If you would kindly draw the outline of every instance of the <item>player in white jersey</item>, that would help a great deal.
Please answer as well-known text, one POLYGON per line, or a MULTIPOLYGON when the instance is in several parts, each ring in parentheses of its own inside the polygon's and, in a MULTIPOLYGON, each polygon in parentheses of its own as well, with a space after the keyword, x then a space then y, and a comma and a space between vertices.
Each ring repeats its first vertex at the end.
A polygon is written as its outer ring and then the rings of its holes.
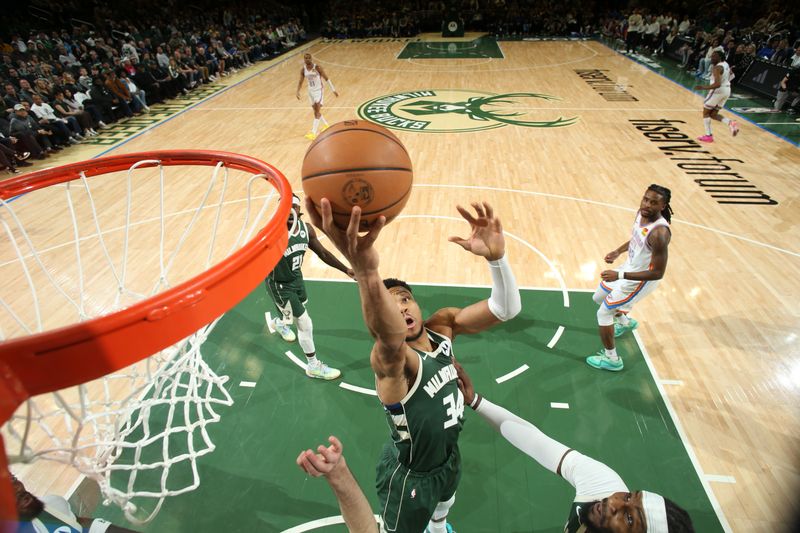
POLYGON ((304 56, 304 63, 301 69, 300 77, 297 88, 296 96, 299 101, 300 97, 300 91, 304 80, 307 82, 309 99, 314 113, 314 119, 311 131, 304 136, 312 141, 316 138, 321 120, 323 132, 328 127, 328 123, 322 115, 321 110, 324 95, 323 80, 327 82, 334 95, 338 97, 339 95, 334 86, 322 67, 313 62, 311 54, 307 53, 304 56))
POLYGON ((611 264, 624 252, 628 251, 628 258, 618 270, 606 270, 601 273, 601 282, 592 299, 598 304, 597 318, 600 336, 604 349, 588 357, 586 361, 591 367, 618 372, 623 369, 623 362, 616 352, 615 338, 637 327, 639 323, 627 316, 633 305, 655 289, 666 270, 671 232, 669 225, 672 211, 670 206, 671 192, 666 188, 653 183, 645 192, 634 222, 631 239, 605 256, 605 262, 611 264))
POLYGON ((700 142, 710 143, 714 142, 711 126, 711 119, 721 121, 729 126, 732 135, 736 136, 739 131, 738 122, 719 115, 719 111, 723 108, 731 93, 730 83, 734 76, 727 62, 723 61, 721 53, 716 51, 711 54, 712 70, 712 84, 695 86, 695 90, 709 90, 708 94, 704 101, 703 110, 703 115, 705 134, 697 138, 700 142))

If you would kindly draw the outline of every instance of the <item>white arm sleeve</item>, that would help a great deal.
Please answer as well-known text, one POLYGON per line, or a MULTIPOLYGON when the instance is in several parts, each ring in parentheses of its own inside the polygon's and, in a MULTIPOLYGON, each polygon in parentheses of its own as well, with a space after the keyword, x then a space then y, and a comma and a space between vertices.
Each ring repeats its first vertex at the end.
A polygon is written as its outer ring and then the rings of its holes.
POLYGON ((333 92, 337 92, 336 91, 334 84, 333 84, 331 79, 329 78, 327 81, 328 84, 330 88, 333 92))
POLYGON ((545 468, 555 473, 562 458, 569 448, 546 435, 536 427, 505 409, 490 402, 483 397, 476 410, 488 423, 513 445, 536 461, 545 468))
POLYGON ((628 492, 628 488, 620 477, 613 469, 602 463, 573 450, 565 456, 561 466, 561 476, 575 487, 577 496, 589 497, 594 496, 601 498, 605 497, 616 492, 628 492))
POLYGON ((489 262, 492 279, 492 291, 488 303, 489 309, 495 317, 502 321, 506 321, 515 317, 521 311, 521 302, 519 290, 517 286, 515 278, 505 255, 501 259, 489 262))

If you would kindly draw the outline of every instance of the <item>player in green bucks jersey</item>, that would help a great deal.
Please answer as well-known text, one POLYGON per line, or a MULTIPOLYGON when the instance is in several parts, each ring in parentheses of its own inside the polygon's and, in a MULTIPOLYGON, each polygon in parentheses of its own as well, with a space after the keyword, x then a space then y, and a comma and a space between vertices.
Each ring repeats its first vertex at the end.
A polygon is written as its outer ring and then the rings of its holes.
POLYGON ((295 335, 290 326, 294 321, 297 325, 297 339, 307 358, 306 375, 313 378, 331 380, 339 377, 341 372, 323 363, 317 358, 313 335, 313 324, 306 309, 307 295, 301 268, 305 254, 309 248, 317 254, 322 261, 352 278, 354 273, 322 246, 313 227, 301 221, 302 212, 299 198, 293 194, 292 211, 287 222, 290 231, 288 244, 283 256, 265 280, 266 290, 280 314, 274 319, 267 313, 268 326, 271 332, 277 331, 282 338, 288 342, 295 341, 295 335))
POLYGON ((391 438, 384 447, 377 469, 376 485, 381 508, 382 526, 385 531, 408 533, 444 533, 452 530, 445 520, 453 503, 461 472, 458 438, 463 424, 464 397, 457 387, 456 369, 453 365, 452 341, 459 335, 477 333, 517 315, 521 308, 520 294, 505 254, 505 242, 500 221, 487 203, 472 203, 476 215, 458 205, 458 211, 472 228, 469 238, 450 237, 450 241, 488 261, 492 279, 491 297, 463 308, 447 307, 440 309, 425 320, 409 286, 404 282, 393 279, 383 280, 378 272, 379 256, 373 245, 386 221, 381 216, 366 235, 358 236, 361 211, 359 207, 353 207, 347 231, 333 225, 331 204, 322 198, 320 211, 307 199, 306 208, 314 224, 325 232, 353 267, 359 289, 364 320, 375 342, 369 359, 376 378, 376 390, 386 412, 391 438))

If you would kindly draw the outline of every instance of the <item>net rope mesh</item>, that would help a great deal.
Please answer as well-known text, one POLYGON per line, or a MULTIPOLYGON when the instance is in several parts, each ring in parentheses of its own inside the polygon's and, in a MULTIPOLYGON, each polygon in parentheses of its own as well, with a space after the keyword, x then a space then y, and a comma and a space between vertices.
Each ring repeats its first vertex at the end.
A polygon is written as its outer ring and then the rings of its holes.
MULTIPOLYGON (((208 181, 199 176, 209 167, 187 166, 164 167, 156 160, 139 161, 126 172, 86 177, 0 202, 0 277, 5 280, 0 289, 0 341, 62 326, 107 314, 159 293, 202 272, 237 250, 267 223, 277 205, 277 191, 263 176, 227 168, 222 162, 213 167, 208 181)), ((216 449, 208 430, 233 401, 226 387, 228 376, 220 375, 203 359, 203 346, 221 317, 181 341, 125 369, 83 385, 28 399, 2 428, 10 463, 45 459, 67 463, 98 483, 105 501, 121 506, 128 520, 137 523, 149 522, 159 511, 165 498, 197 489, 201 481, 196 460, 216 449)), ((76 364, 93 364, 89 353, 84 361, 76 364)))

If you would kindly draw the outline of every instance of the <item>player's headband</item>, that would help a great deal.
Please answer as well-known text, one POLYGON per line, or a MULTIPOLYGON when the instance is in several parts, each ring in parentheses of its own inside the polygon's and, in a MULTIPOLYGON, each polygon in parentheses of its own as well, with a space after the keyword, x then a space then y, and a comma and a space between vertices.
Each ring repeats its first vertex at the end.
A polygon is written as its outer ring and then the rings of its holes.
POLYGON ((646 529, 647 533, 668 533, 668 526, 666 513, 665 500, 661 495, 652 492, 642 491, 642 504, 646 521, 646 529))

